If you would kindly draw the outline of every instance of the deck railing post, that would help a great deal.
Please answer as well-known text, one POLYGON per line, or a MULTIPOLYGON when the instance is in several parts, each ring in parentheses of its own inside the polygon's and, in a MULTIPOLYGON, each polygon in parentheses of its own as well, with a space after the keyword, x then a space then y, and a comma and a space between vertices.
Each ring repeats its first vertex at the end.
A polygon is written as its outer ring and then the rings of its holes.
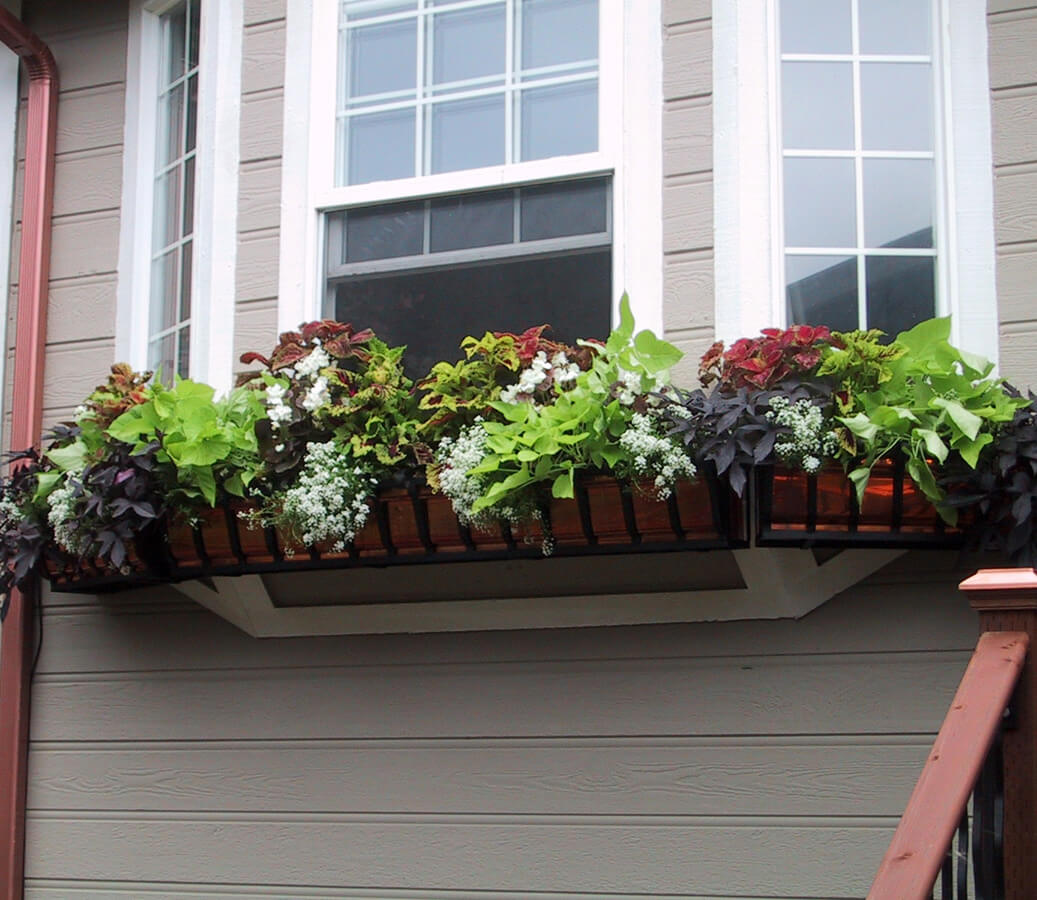
MULTIPOLYGON (((1005 729, 1003 747, 1004 773, 1004 829, 1003 848, 1006 900, 1033 900, 1037 895, 1037 668, 1031 651, 1026 660, 1017 687, 1012 710, 1012 727, 1005 729)), ((980 631, 1015 631, 1028 633, 1031 648, 1037 647, 1037 575, 1031 569, 992 569, 980 571, 960 585, 979 616, 980 631)))

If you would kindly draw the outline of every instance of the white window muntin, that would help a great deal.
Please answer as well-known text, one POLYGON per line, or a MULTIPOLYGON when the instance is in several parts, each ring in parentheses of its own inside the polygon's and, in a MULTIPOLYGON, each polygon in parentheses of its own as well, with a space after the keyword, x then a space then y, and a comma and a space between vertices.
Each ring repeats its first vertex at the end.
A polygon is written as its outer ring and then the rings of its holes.
MULTIPOLYGON (((233 334, 237 223, 242 13, 242 0, 201 1, 197 125, 194 175, 195 191, 191 285, 190 376, 226 391, 233 381, 233 350, 225 336, 233 334)), ((155 331, 150 326, 150 305, 155 234, 155 187, 159 116, 158 98, 162 42, 162 16, 178 4, 177 0, 133 0, 130 5, 127 51, 126 116, 116 320, 116 357, 142 371, 148 367, 148 344, 155 331)))
MULTIPOLYGON (((776 0, 728 0, 714 4, 714 146, 716 318, 717 337, 727 341, 785 321, 785 299, 779 224, 782 216, 781 193, 780 99, 775 76, 779 43, 776 0)), ((991 133, 986 10, 984 0, 934 0, 937 95, 935 145, 938 149, 936 229, 941 236, 937 257, 938 310, 952 315, 952 340, 995 361, 998 355, 991 133)))
POLYGON ((327 37, 338 33, 338 4, 332 0, 298 0, 289 13, 286 39, 285 136, 283 161, 279 325, 285 331, 319 315, 323 299, 323 212, 336 209, 602 174, 612 174, 613 278, 615 307, 622 292, 628 289, 639 325, 662 331, 662 256, 661 131, 662 66, 659 0, 599 0, 598 106, 599 142, 595 152, 346 186, 335 185, 337 92, 327 87, 337 83, 339 60, 337 41, 327 37))
POLYGON ((774 187, 782 214, 774 217, 775 245, 779 250, 776 261, 778 295, 775 299, 777 321, 785 323, 787 315, 787 257, 792 256, 855 258, 857 271, 857 320, 860 328, 869 328, 867 309, 867 275, 866 258, 870 256, 934 257, 935 298, 937 315, 949 313, 947 293, 942 287, 940 267, 947 253, 946 238, 940 212, 946 205, 940 189, 946 180, 941 175, 942 154, 937 152, 942 143, 939 114, 941 95, 938 75, 939 67, 940 36, 934 2, 930 2, 930 52, 925 54, 884 54, 866 53, 861 50, 860 9, 861 0, 849 0, 851 49, 850 53, 826 53, 782 52, 780 44, 780 0, 776 0, 772 79, 775 85, 776 123, 774 187), (790 245, 785 236, 785 199, 783 195, 785 161, 792 158, 813 159, 847 159, 853 161, 854 185, 855 243, 843 245, 790 245), (853 147, 848 149, 825 149, 786 146, 782 131, 782 63, 848 63, 852 73, 852 103, 853 147), (863 135, 862 66, 885 63, 928 66, 932 106, 931 150, 865 149, 863 135), (865 160, 932 160, 934 165, 930 175, 933 189, 932 230, 932 248, 877 247, 866 239, 865 211, 871 200, 865 196, 865 160))

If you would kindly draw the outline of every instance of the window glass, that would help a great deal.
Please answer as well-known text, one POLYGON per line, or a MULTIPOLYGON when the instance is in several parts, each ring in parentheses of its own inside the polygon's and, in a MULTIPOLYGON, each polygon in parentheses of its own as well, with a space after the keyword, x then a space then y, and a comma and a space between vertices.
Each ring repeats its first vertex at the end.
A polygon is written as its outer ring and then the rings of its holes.
POLYGON ((936 219, 935 86, 933 77, 931 0, 779 0, 781 47, 783 262, 788 321, 826 324, 839 329, 878 327, 892 334, 936 313, 936 219))
POLYGON ((606 336, 609 329, 611 285, 611 227, 609 179, 595 178, 494 190, 334 212, 327 215, 327 270, 329 305, 324 314, 371 328, 389 341, 408 344, 410 365, 418 375, 439 359, 456 359, 460 338, 488 330, 522 330, 534 324, 550 323, 559 339, 606 336))
POLYGON ((194 172, 197 136, 198 76, 198 49, 200 38, 200 5, 198 0, 184 0, 163 14, 160 21, 161 59, 156 101, 157 127, 153 214, 151 278, 149 313, 148 365, 161 372, 163 379, 170 380, 176 374, 187 376, 189 367, 188 347, 190 338, 193 234, 195 193, 194 172))
POLYGON ((598 148, 598 0, 468 0, 463 4, 424 1, 420 4, 345 0, 341 8, 339 49, 342 78, 338 89, 337 184, 355 184, 590 152, 598 148))

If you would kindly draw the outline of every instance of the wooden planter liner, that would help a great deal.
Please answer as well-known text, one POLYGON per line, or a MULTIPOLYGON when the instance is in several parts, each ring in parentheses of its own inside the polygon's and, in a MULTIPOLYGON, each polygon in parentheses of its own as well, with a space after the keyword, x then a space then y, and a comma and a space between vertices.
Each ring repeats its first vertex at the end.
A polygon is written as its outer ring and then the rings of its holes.
POLYGON ((383 491, 374 502, 368 522, 352 543, 338 552, 328 545, 302 546, 276 528, 252 528, 242 515, 253 507, 240 500, 205 512, 196 523, 173 522, 153 541, 162 552, 144 556, 151 564, 133 573, 93 572, 71 563, 66 571, 50 575, 65 590, 95 590, 208 576, 421 563, 542 557, 545 535, 550 535, 553 555, 565 556, 589 554, 723 548, 747 545, 745 502, 720 486, 714 474, 693 483, 682 483, 666 503, 651 498, 648 484, 629 485, 601 475, 577 479, 575 499, 545 501, 539 519, 517 526, 499 525, 485 531, 460 525, 447 498, 417 484, 383 491))
POLYGON ((761 546, 794 546, 831 545, 865 547, 958 547, 963 541, 963 529, 946 525, 928 499, 906 474, 903 457, 878 461, 873 468, 862 502, 858 503, 854 487, 840 466, 826 467, 814 475, 781 467, 761 467, 756 470, 757 524, 756 543, 761 546))

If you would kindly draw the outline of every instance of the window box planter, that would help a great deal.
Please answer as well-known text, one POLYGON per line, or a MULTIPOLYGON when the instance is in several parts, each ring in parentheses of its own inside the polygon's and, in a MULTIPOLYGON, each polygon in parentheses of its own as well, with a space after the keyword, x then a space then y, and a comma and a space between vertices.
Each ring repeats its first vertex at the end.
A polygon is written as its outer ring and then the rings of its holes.
POLYGON ((70 561, 64 567, 50 565, 47 574, 57 589, 65 591, 99 591, 203 577, 422 563, 544 557, 545 536, 549 536, 551 556, 737 548, 747 546, 747 499, 739 499, 712 476, 680 484, 668 501, 658 501, 650 495, 650 484, 628 484, 606 476, 590 476, 577 481, 575 499, 550 499, 541 509, 540 519, 510 527, 506 524, 483 530, 460 524, 448 499, 418 484, 383 491, 374 502, 367 524, 343 551, 327 545, 301 546, 277 528, 249 528, 247 513, 255 507, 239 500, 206 512, 197 522, 176 521, 155 528, 122 572, 70 561))
POLYGON ((906 474, 903 458, 879 460, 874 466, 862 500, 858 504, 855 488, 839 465, 827 466, 814 475, 778 466, 759 466, 754 473, 757 518, 756 541, 757 546, 812 546, 819 545, 886 548, 959 547, 963 539, 963 529, 946 525, 930 502, 906 474))

